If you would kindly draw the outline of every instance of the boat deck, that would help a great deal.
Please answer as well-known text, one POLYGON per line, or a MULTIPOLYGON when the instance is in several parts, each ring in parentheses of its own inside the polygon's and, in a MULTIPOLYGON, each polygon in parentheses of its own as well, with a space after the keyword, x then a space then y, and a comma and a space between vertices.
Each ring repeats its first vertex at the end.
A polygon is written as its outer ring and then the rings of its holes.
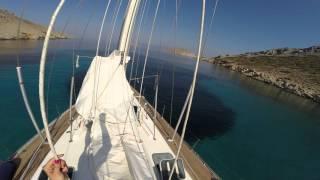
MULTIPOLYGON (((30 179, 34 174, 50 151, 48 144, 42 144, 40 137, 36 135, 31 139, 21 148, 17 152, 16 158, 22 159, 18 169, 15 174, 14 179, 20 179, 24 173, 25 169, 28 169, 23 179, 30 179), (30 164, 29 161, 34 161, 30 164), (37 153, 34 155, 35 151, 37 153)), ((220 179, 203 161, 192 149, 186 142, 184 142, 181 151, 180 156, 183 160, 187 171, 190 176, 194 179, 202 180, 209 179, 220 179)), ((157 136, 161 134, 165 142, 164 143, 168 144, 173 153, 177 152, 178 143, 181 137, 177 135, 172 143, 166 140, 173 135, 174 130, 161 115, 157 112, 157 120, 155 124, 157 128, 157 136)), ((56 143, 66 131, 69 126, 69 121, 70 111, 67 110, 55 121, 50 124, 51 133, 54 143, 56 143)), ((143 106, 145 111, 149 117, 154 117, 154 109, 152 105, 143 97, 141 99, 141 106, 143 106)), ((74 108, 71 110, 73 119, 76 119, 77 114, 74 108)), ((135 90, 135 95, 139 95, 138 94, 135 90)))
MULTIPOLYGON (((36 135, 31 139, 23 146, 16 152, 16 156, 15 157, 19 159, 20 163, 16 172, 13 179, 21 179, 24 172, 26 168, 28 169, 25 173, 25 175, 23 179, 31 179, 31 177, 37 169, 42 162, 43 160, 50 150, 49 145, 46 143, 42 143, 41 138, 37 135, 36 135), (32 164, 28 162, 33 161, 32 164), (32 158, 35 157, 34 159, 32 158)), ((70 112, 71 111, 67 110, 61 116, 57 118, 57 120, 50 123, 50 129, 52 137, 53 143, 56 143, 69 126, 69 122, 70 112)), ((72 108, 71 112, 74 119, 77 115, 78 116, 74 108, 72 108)), ((43 131, 43 135, 45 136, 45 134, 43 131)))
MULTIPOLYGON (((194 179, 202 180, 206 180, 211 179, 211 180, 220 179, 220 177, 212 170, 204 162, 194 150, 185 142, 184 142, 181 149, 180 156, 184 161, 185 167, 186 169, 192 177, 194 179)), ((163 136, 167 143, 170 147, 173 152, 176 153, 178 148, 178 145, 181 139, 179 135, 177 134, 172 142, 168 141, 169 138, 173 136, 174 130, 164 118, 157 112, 157 121, 155 121, 155 123, 162 136, 163 136)), ((147 112, 150 117, 154 117, 154 109, 152 105, 142 96, 140 102, 142 107, 143 106, 144 106, 144 110, 147 112)), ((135 96, 139 96, 139 93, 135 90, 133 89, 135 96)))

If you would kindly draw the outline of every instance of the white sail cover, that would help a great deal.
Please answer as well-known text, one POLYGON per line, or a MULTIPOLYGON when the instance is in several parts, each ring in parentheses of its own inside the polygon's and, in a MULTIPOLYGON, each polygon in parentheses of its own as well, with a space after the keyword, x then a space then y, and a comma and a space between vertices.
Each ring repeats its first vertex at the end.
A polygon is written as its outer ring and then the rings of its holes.
MULTIPOLYGON (((132 102, 133 92, 127 80, 126 81, 124 66, 120 64, 121 56, 117 55, 116 51, 108 57, 95 56, 93 60, 83 81, 83 83, 75 105, 77 111, 84 119, 88 119, 92 118, 96 115, 94 111, 109 111, 120 110, 118 106, 127 106, 122 109, 128 109, 128 105, 130 106, 130 102, 132 102)), ((119 117, 118 120, 122 121, 126 117, 119 117)))
MULTIPOLYGON (((120 63, 122 57, 115 51, 108 57, 95 56, 86 75, 76 102, 75 107, 80 116, 86 120, 92 120, 93 124, 91 133, 90 152, 89 150, 91 164, 94 168, 96 179, 153 179, 152 173, 145 158, 146 154, 143 150, 142 145, 138 136, 139 132, 134 124, 137 123, 136 116, 134 112, 132 103, 134 99, 133 92, 126 78, 124 65, 120 63)), ((77 179, 83 179, 81 177, 77 179)))

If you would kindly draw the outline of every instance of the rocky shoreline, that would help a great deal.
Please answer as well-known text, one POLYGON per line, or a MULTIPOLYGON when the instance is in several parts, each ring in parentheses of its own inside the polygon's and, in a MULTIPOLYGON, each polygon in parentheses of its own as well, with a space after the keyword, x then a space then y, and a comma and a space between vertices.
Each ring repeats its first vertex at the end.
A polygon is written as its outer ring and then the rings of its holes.
MULTIPOLYGON (((45 36, 47 29, 46 27, 32 22, 28 20, 22 19, 16 16, 15 14, 3 9, 0 9, 0 40, 41 40, 45 38, 45 36), (19 34, 17 33, 19 25, 20 23, 20 32, 19 34)), ((66 39, 68 38, 65 34, 56 32, 52 32, 50 39, 66 39)))
POLYGON ((204 60, 209 62, 226 68, 240 73, 251 78, 270 84, 300 96, 308 98, 320 104, 320 56, 258 56, 252 57, 234 56, 232 57, 218 57, 204 60))

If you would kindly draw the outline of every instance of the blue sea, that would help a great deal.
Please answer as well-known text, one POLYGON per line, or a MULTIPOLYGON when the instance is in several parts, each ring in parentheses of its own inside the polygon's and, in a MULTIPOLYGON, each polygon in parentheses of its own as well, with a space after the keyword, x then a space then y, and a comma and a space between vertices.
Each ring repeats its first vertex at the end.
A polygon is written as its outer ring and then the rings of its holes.
MULTIPOLYGON (((201 62, 200 69, 186 140, 211 168, 223 179, 265 180, 276 179, 320 179, 320 106, 310 100, 293 95, 273 86, 245 77, 239 74, 205 62, 201 62)), ((0 158, 5 159, 10 156, 31 137, 35 135, 35 131, 25 109, 19 87, 16 72, 17 62, 21 65, 23 73, 27 94, 37 120, 42 128, 39 110, 38 85, 38 77, 41 42, 33 41, 23 42, 23 48, 16 52, 18 43, 8 41, 0 43, 0 90, 1 94, 0 107, 0 133, 0 158)), ((157 52, 152 52, 147 65, 147 75, 160 74, 159 97, 158 111, 164 115, 174 126, 178 117, 191 82, 195 60, 157 52), (172 115, 170 119, 172 83, 174 86, 172 115)), ((52 120, 61 114, 68 107, 70 82, 72 72, 73 54, 92 56, 96 53, 91 49, 74 50, 70 48, 60 46, 61 41, 53 41, 49 52, 46 70, 46 89, 49 119, 52 120)), ((80 62, 80 68, 76 69, 76 88, 78 91, 86 71, 90 64, 90 59, 82 58, 80 62)), ((145 79, 144 94, 152 104, 154 99, 154 79, 145 79)), ((145 56, 141 55, 135 58, 134 73, 139 60, 137 77, 141 77, 142 62, 145 56)), ((131 82, 132 86, 139 87, 139 82, 131 82)), ((129 64, 128 75, 131 68, 129 64)))

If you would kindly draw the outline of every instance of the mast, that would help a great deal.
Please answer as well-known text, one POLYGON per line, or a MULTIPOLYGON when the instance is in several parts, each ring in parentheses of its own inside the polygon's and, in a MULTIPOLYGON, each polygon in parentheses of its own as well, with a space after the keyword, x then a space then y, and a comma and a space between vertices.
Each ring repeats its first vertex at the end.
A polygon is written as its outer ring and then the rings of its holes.
POLYGON ((132 32, 134 25, 134 21, 137 14, 138 9, 140 2, 140 0, 130 0, 129 5, 124 23, 122 27, 122 30, 119 42, 119 45, 118 50, 125 56, 127 55, 131 38, 132 32))

